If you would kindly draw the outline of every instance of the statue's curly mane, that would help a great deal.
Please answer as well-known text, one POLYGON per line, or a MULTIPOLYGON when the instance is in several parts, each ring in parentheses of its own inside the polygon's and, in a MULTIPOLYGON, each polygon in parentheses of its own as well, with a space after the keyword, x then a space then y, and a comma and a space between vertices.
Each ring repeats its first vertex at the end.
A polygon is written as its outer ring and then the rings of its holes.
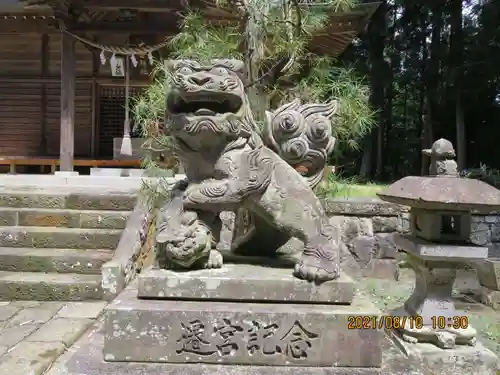
POLYGON ((337 110, 337 101, 334 100, 324 104, 303 104, 297 99, 289 103, 285 104, 272 112, 266 112, 267 121, 263 136, 267 146, 275 151, 283 159, 306 178, 311 187, 316 186, 322 179, 329 155, 333 150, 335 143, 335 139, 332 135, 331 120, 337 110))

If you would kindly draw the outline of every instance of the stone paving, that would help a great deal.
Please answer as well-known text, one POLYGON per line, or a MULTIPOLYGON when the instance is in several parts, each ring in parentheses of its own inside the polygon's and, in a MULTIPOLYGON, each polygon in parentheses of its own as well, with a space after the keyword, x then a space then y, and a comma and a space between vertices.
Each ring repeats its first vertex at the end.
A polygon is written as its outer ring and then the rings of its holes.
POLYGON ((0 302, 0 375, 40 375, 47 371, 55 360, 62 354, 93 324, 100 315, 107 303, 103 301, 93 302, 47 302, 25 301, 14 301, 10 302, 0 302))

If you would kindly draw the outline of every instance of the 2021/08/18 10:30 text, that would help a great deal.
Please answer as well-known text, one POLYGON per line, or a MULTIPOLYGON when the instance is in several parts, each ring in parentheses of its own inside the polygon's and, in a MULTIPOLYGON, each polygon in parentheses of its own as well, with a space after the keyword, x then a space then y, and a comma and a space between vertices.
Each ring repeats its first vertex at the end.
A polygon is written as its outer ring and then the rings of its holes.
MULTIPOLYGON (((422 316, 348 316, 348 329, 398 329, 406 327, 410 329, 422 329, 424 326, 424 322, 422 316)), ((467 329, 469 325, 468 317, 464 315, 462 316, 453 316, 449 317, 443 316, 433 316, 429 327, 433 329, 467 329)))

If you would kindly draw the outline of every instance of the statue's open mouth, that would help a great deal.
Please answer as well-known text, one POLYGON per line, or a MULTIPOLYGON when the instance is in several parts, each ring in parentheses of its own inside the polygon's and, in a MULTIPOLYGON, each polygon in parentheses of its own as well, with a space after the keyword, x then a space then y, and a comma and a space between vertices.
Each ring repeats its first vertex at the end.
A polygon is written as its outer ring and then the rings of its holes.
POLYGON ((228 113, 238 114, 243 104, 242 100, 238 95, 221 93, 214 95, 200 95, 200 92, 195 95, 187 95, 183 96, 172 93, 168 96, 167 103, 167 109, 170 114, 177 115, 183 114, 190 116, 217 116, 228 113))

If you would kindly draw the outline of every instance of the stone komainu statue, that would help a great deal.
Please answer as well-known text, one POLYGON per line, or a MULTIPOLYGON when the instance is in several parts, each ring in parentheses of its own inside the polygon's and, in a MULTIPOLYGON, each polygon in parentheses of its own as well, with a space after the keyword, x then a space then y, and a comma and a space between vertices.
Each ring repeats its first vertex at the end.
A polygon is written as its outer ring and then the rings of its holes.
POLYGON ((431 149, 426 149, 422 150, 423 154, 430 157, 429 174, 431 176, 458 176, 457 168, 457 164, 454 159, 456 155, 454 148, 451 142, 445 139, 441 138, 434 142, 431 149))
POLYGON ((339 234, 337 229, 331 226, 322 205, 311 189, 322 179, 329 153, 333 150, 335 140, 332 136, 330 120, 337 110, 336 100, 326 104, 301 104, 298 99, 271 112, 267 112, 267 122, 262 133, 253 119, 243 82, 243 63, 236 60, 215 60, 206 66, 194 61, 177 60, 167 62, 168 74, 168 91, 166 97, 166 132, 173 137, 177 155, 185 167, 186 178, 175 186, 171 194, 171 200, 162 208, 158 217, 157 260, 161 268, 217 268, 222 266, 222 251, 230 251, 241 254, 275 256, 277 250, 293 238, 301 240, 304 246, 301 256, 294 269, 294 276, 319 283, 339 276, 339 234))

